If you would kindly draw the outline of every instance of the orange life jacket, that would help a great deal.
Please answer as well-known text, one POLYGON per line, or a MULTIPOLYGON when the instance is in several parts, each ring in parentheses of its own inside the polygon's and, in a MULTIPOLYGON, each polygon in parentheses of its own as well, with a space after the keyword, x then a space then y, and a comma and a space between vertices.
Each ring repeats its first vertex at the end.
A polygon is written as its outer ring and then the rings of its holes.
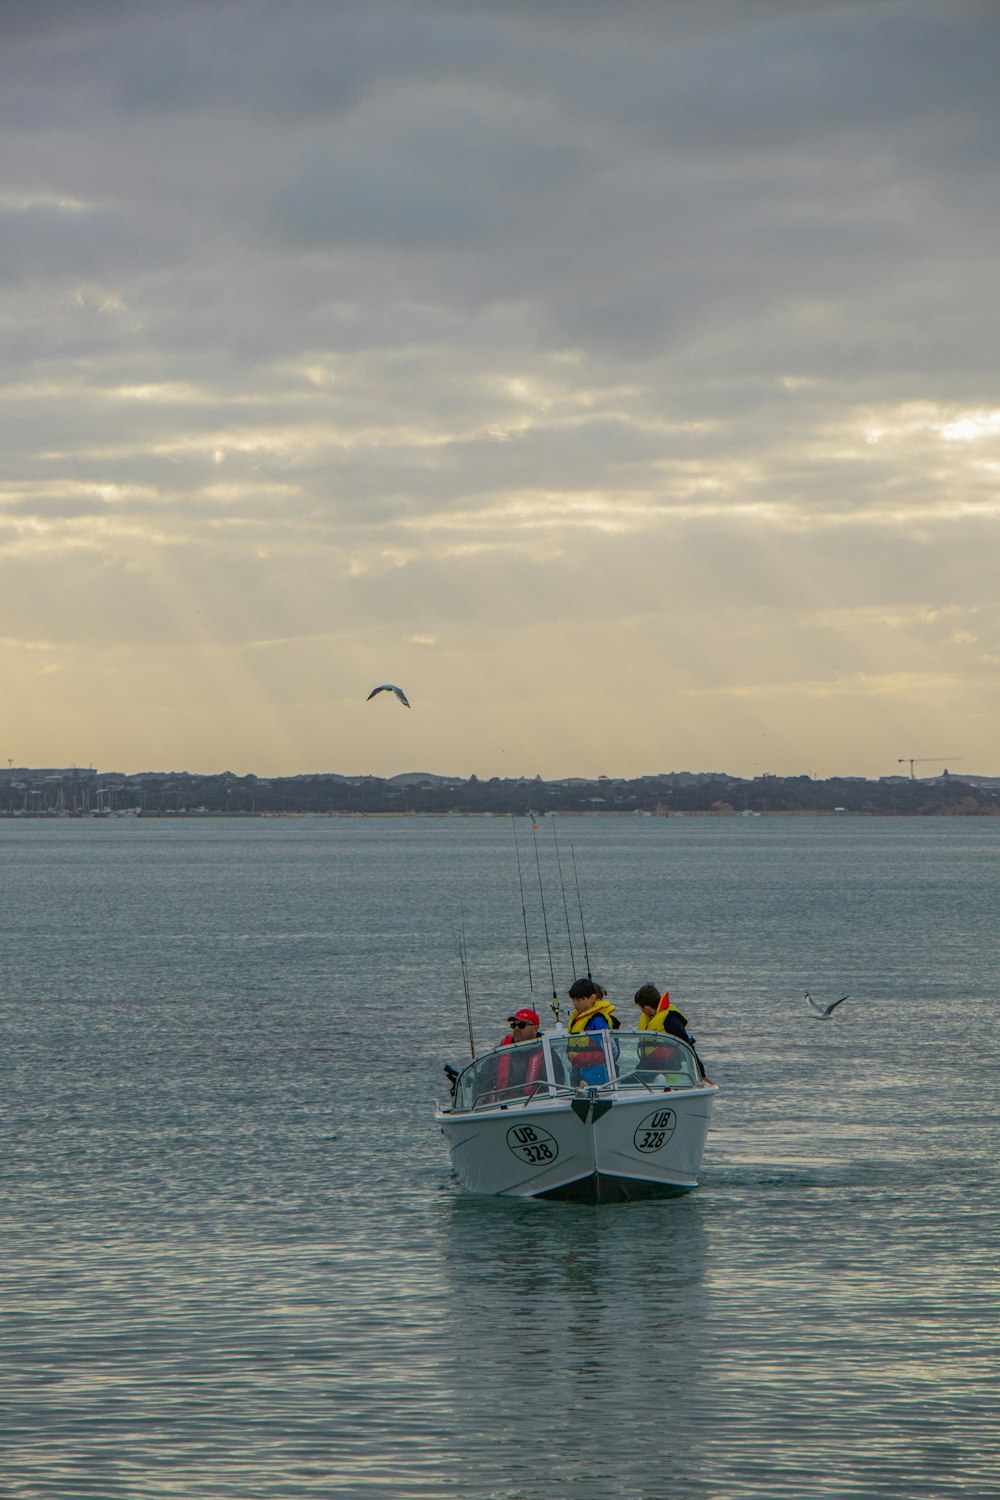
MULTIPOLYGON (((544 1055, 540 1040, 535 1051, 526 1061, 525 1071, 521 1083, 526 1087, 538 1081, 543 1071, 544 1055)), ((510 1087, 510 1078, 512 1055, 510 1050, 504 1048, 497 1057, 496 1083, 497 1091, 502 1091, 510 1087)))

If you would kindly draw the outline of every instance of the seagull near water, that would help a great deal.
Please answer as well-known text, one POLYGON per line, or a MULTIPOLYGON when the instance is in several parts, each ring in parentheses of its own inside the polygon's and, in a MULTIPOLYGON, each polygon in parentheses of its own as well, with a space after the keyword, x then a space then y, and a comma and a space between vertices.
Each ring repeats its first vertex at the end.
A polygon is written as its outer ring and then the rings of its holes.
POLYGON ((392 692, 402 704, 408 708, 411 706, 403 690, 399 687, 391 684, 385 683, 374 688, 365 701, 369 701, 381 692, 392 692))
POLYGON ((847 999, 851 996, 845 995, 834 1001, 825 1007, 821 1006, 818 1002, 814 1001, 808 991, 805 994, 805 999, 816 1014, 816 1019, 821 1019, 826 1020, 830 1019, 834 1010, 847 999))

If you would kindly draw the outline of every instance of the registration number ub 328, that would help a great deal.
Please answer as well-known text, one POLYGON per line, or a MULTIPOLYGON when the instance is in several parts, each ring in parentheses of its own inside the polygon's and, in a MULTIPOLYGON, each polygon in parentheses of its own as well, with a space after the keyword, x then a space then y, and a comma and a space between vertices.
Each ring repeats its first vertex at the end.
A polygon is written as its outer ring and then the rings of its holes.
POLYGON ((672 1136, 676 1123, 676 1115, 672 1109, 660 1109, 644 1118, 635 1132, 634 1143, 637 1150, 643 1152, 651 1152, 660 1150, 672 1136))
POLYGON ((558 1145, 554 1137, 540 1127, 529 1125, 519 1125, 508 1130, 506 1139, 509 1148, 516 1157, 530 1165, 547 1165, 556 1160, 558 1156, 558 1145))

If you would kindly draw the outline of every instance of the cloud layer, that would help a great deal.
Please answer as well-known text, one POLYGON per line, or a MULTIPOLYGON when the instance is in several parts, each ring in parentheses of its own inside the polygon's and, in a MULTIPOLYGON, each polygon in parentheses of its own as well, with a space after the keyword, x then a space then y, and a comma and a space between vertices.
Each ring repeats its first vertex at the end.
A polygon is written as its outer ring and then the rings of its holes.
POLYGON ((1000 620, 996 597, 1000 406, 996 279, 999 20, 994 5, 963 0, 703 0, 703 4, 333 3, 39 3, 3 9, 0 318, 6 353, 0 393, 0 654, 11 712, 7 754, 20 762, 249 769, 631 774, 688 767, 880 774, 904 756, 949 752, 968 769, 993 770, 1000 620), (403 719, 364 695, 383 679, 405 682, 417 710, 403 719))

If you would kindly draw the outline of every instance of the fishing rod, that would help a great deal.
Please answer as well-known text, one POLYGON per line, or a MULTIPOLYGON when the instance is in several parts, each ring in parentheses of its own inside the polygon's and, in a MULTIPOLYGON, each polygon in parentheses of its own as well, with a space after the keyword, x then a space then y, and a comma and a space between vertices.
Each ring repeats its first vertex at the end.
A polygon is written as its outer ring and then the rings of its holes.
POLYGON ((476 1054, 473 1031, 470 985, 469 983, 464 912, 464 905, 460 905, 461 926, 460 933, 453 933, 461 966, 471 1057, 475 1059, 476 1054))
POLYGON ((529 990, 533 995, 533 981, 530 956, 530 949, 521 862, 519 856, 519 849, 516 832, 516 822, 513 812, 510 813, 512 825, 522 910, 529 982, 529 990))
POLYGON ((575 847, 571 844, 571 851, 581 927, 584 949, 585 960, 587 968, 587 977, 592 979, 591 967, 586 934, 577 868, 575 856, 575 847))
POLYGON ((557 1025, 559 1021, 559 1007, 553 967, 552 957, 539 856, 537 836, 537 825, 533 816, 532 821, 534 848, 539 886, 541 908, 550 975, 552 986, 552 998, 551 1005, 557 1025))
POLYGON ((565 886, 564 882, 556 826, 556 819, 553 815, 551 819, 560 885, 569 947, 573 979, 576 979, 576 963, 571 932, 565 886))

